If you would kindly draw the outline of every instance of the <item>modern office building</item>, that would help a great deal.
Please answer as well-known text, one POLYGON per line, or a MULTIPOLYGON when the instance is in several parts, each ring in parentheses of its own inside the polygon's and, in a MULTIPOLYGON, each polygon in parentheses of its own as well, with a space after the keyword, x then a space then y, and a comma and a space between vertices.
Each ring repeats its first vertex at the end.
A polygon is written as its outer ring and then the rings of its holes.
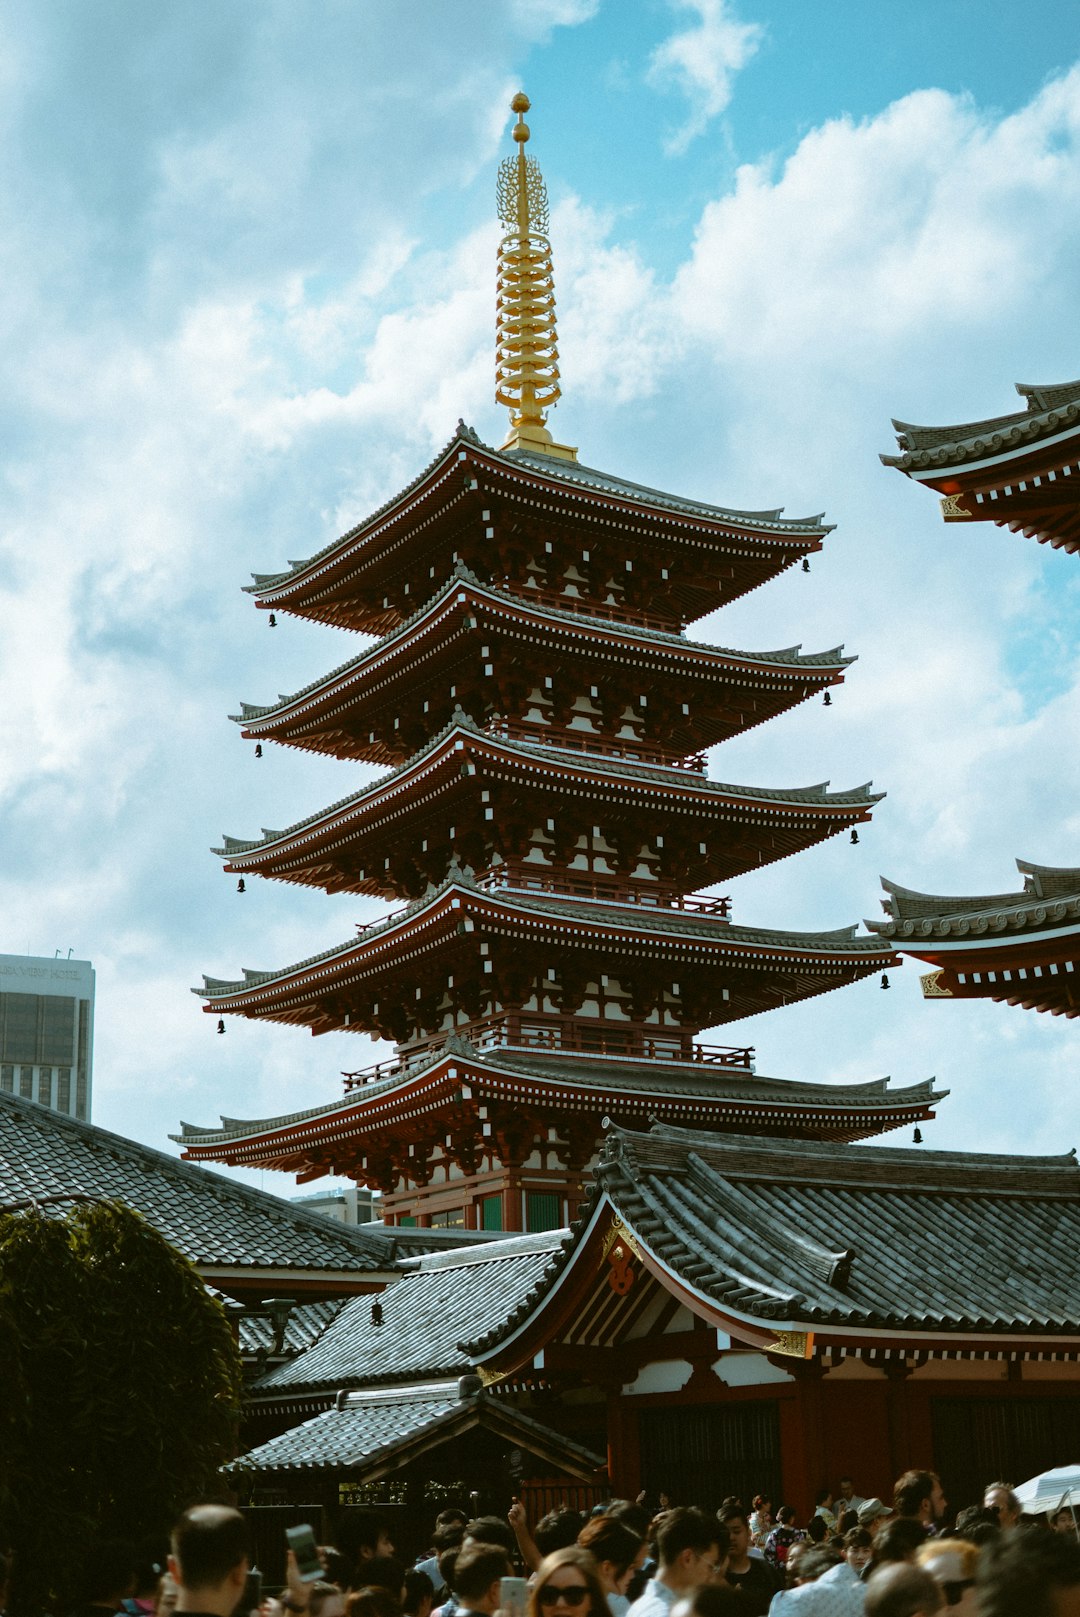
POLYGON ((46 1105, 84 1121, 90 1120, 95 976, 90 961, 0 954, 0 1090, 46 1105))

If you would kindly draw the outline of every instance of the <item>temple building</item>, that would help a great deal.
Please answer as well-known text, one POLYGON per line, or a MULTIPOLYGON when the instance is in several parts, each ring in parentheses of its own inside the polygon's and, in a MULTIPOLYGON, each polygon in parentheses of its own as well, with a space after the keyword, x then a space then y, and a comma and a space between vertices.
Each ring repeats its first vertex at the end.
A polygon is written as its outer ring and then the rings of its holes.
POLYGON ((920 978, 925 999, 988 999, 1070 1017, 1080 1014, 1080 869, 1040 867, 1017 859, 1024 882, 1023 892, 960 898, 925 895, 883 880, 888 898, 882 901, 888 920, 867 920, 867 927, 887 939, 899 950, 931 965, 934 969, 920 978))
POLYGON ((1016 391, 1026 400, 1026 410, 982 421, 950 426, 921 427, 894 420, 901 454, 881 456, 882 461, 940 494, 942 514, 946 523, 991 522, 1073 553, 1080 545, 1080 380, 1069 383, 1040 387, 1017 384, 1016 391))
POLYGON ((689 625, 818 552, 829 530, 820 516, 789 520, 778 510, 736 511, 661 492, 587 467, 545 424, 560 389, 546 196, 517 96, 516 153, 501 166, 496 397, 512 412, 506 442, 491 448, 463 423, 428 468, 381 509, 314 556, 254 581, 255 605, 374 637, 359 654, 294 694, 238 714, 244 737, 387 767, 374 784, 296 824, 219 848, 227 872, 385 898, 399 907, 311 960, 203 983, 205 1012, 307 1027, 314 1034, 348 1029, 393 1043, 394 1056, 347 1077, 345 1094, 289 1116, 182 1127, 186 1158, 289 1170, 303 1183, 333 1172, 380 1191, 386 1224, 538 1232, 567 1225, 582 1208, 605 1121, 639 1131, 651 1124, 843 1143, 932 1117, 932 1086, 810 1084, 759 1076, 750 1047, 701 1042, 708 1031, 883 973, 898 962, 892 943, 849 926, 810 933, 761 928, 734 917, 729 898, 707 890, 865 824, 879 798, 865 786, 834 793, 819 784, 778 790, 719 783, 706 775, 704 751, 814 698, 829 704, 851 661, 838 649, 745 651, 688 638, 689 625))

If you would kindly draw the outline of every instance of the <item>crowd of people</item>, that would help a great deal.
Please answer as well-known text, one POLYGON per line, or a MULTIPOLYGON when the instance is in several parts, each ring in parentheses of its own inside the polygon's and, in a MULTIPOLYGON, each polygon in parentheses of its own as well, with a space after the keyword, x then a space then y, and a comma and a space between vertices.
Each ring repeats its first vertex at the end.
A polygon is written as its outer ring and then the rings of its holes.
MULTIPOLYGON (((794 1509, 763 1497, 726 1499, 717 1511, 670 1503, 652 1513, 643 1500, 606 1502, 585 1513, 560 1508, 532 1525, 516 1500, 505 1518, 445 1511, 436 1520, 430 1546, 412 1567, 397 1559, 387 1526, 366 1510, 345 1514, 338 1544, 318 1547, 314 1568, 302 1570, 289 1549, 284 1588, 267 1598, 251 1565, 247 1522, 241 1513, 225 1505, 204 1504, 186 1512, 173 1532, 169 1556, 138 1565, 129 1547, 102 1543, 87 1561, 86 1598, 71 1617, 247 1617, 727 1617, 932 1617, 948 1609, 958 1617, 1080 1617, 1080 1535, 1071 1503, 1048 1518, 1028 1521, 1008 1483, 990 1483, 980 1504, 963 1509, 950 1522, 939 1478, 930 1471, 908 1471, 897 1481, 891 1502, 857 1496, 851 1478, 819 1496, 813 1514, 799 1526, 794 1509)), ((8 1568, 0 1556, 0 1617, 8 1568)))

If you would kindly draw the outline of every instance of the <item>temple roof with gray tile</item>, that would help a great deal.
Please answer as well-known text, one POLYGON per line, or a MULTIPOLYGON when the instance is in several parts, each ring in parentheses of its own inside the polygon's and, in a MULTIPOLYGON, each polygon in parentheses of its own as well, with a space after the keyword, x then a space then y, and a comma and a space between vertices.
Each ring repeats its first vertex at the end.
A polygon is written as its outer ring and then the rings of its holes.
POLYGON ((344 1395, 339 1405, 269 1440, 223 1469, 234 1474, 259 1473, 347 1471, 351 1477, 375 1480, 448 1441, 457 1441, 472 1427, 487 1426, 506 1439, 581 1478, 590 1478, 604 1466, 604 1458, 508 1405, 504 1400, 481 1391, 474 1377, 344 1395))
POLYGON ((1080 380, 1051 386, 1016 385, 1016 390, 1026 401, 1026 410, 980 421, 940 426, 919 426, 894 419, 901 454, 880 456, 883 463, 909 473, 954 467, 1016 452, 1022 453, 1046 439, 1080 429, 1080 380))
POLYGON ((658 1125, 645 1135, 612 1128, 590 1203, 534 1292, 502 1323, 466 1344, 481 1365, 517 1334, 542 1324, 545 1301, 581 1249, 605 1204, 641 1246, 706 1315, 776 1330, 837 1332, 851 1340, 900 1332, 916 1349, 918 1336, 965 1340, 1035 1338, 1080 1349, 1080 1178, 1075 1154, 1040 1157, 974 1154, 709 1135, 658 1125))
POLYGON ((288 1202, 30 1101, 0 1092, 0 1162, 3 1204, 55 1196, 115 1199, 139 1212, 218 1289, 229 1290, 236 1282, 288 1290, 290 1283, 346 1290, 393 1277, 395 1252, 391 1238, 342 1226, 288 1202))
POLYGON ((401 1263, 404 1277, 379 1295, 380 1312, 374 1317, 370 1299, 359 1298, 346 1304, 306 1352, 266 1373, 252 1389, 260 1397, 450 1376, 470 1370, 470 1361, 457 1344, 474 1329, 477 1321, 501 1316, 533 1288, 566 1232, 505 1237, 473 1248, 426 1256, 401 1263))
POLYGON ((1080 923, 1080 868, 1039 866, 1017 858, 1016 865, 1025 881, 1022 892, 961 897, 923 894, 882 878, 882 885, 889 896, 881 902, 888 919, 866 921, 867 928, 903 949, 907 940, 930 943, 937 939, 961 939, 976 949, 980 938, 1012 935, 1027 936, 1080 923))

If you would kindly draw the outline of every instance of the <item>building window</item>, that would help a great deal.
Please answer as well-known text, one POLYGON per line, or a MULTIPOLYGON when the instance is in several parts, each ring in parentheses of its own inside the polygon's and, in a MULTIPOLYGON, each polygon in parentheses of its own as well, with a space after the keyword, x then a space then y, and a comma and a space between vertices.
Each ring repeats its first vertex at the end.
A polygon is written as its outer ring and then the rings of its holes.
POLYGON ((14 1088, 14 1070, 13 1066, 9 1064, 0 1066, 0 1090, 8 1093, 12 1093, 14 1088))
POLYGON ((52 1102, 52 1079, 53 1073, 51 1067, 41 1066, 38 1072, 38 1088, 37 1099, 40 1104, 50 1106, 52 1102))
POLYGON ((486 1230, 501 1231, 503 1227, 502 1206, 502 1198, 501 1194, 485 1196, 480 1201, 480 1228, 486 1230))
POLYGON ((465 1224, 464 1207, 459 1207, 432 1214, 430 1220, 430 1228, 463 1228, 465 1224))
POLYGON ((31 1066, 24 1065, 19 1068, 20 1083, 19 1093, 22 1098, 33 1099, 33 1070, 31 1066))
POLYGON ((64 1113, 70 1113, 71 1070, 67 1067, 61 1067, 58 1072, 57 1109, 64 1113))
POLYGON ((560 1228, 562 1223, 561 1212, 561 1198, 558 1194, 538 1192, 528 1192, 525 1199, 526 1205, 525 1227, 527 1232, 541 1232, 560 1228))

